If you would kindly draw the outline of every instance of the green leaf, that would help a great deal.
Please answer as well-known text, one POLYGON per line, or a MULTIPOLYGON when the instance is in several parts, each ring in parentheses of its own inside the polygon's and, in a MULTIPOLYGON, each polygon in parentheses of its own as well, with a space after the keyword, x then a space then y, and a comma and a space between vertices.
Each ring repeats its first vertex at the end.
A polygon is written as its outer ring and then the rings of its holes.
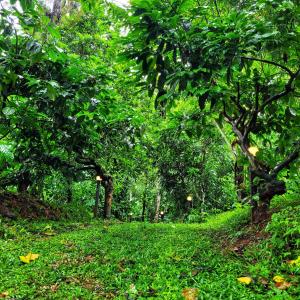
POLYGON ((4 115, 9 116, 13 115, 15 113, 15 109, 10 107, 5 107, 2 111, 4 115))

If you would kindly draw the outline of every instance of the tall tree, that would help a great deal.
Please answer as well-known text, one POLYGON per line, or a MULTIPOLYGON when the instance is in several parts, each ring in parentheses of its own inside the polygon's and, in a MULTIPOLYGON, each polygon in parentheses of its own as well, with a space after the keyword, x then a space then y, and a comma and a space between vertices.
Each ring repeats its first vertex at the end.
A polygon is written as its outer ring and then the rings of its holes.
POLYGON ((200 109, 219 115, 220 119, 230 124, 238 145, 245 158, 251 174, 252 216, 254 223, 266 219, 271 199, 276 195, 283 195, 286 191, 285 181, 280 176, 281 171, 292 166, 299 156, 300 147, 299 136, 299 104, 297 100, 300 70, 299 51, 299 6, 296 1, 251 1, 236 5, 235 1, 214 1, 214 5, 209 1, 146 1, 134 0, 132 4, 132 10, 127 22, 131 29, 127 38, 128 44, 127 54, 141 64, 141 72, 147 77, 141 77, 141 81, 148 86, 150 95, 155 94, 156 106, 162 110, 180 93, 198 98, 200 109))

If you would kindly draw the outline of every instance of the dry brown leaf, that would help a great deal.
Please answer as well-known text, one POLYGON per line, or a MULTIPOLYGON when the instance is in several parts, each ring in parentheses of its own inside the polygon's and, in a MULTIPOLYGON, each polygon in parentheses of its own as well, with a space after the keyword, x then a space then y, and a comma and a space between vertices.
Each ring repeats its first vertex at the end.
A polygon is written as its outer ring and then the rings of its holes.
POLYGON ((185 300, 196 300, 198 299, 199 291, 197 288, 185 288, 182 292, 182 296, 183 296, 185 300))
POLYGON ((86 256, 84 260, 87 262, 90 262, 94 260, 94 257, 91 255, 87 255, 89 256, 86 256))
POLYGON ((57 283, 53 285, 50 287, 50 289, 52 292, 56 292, 58 290, 59 286, 59 284, 57 283))
POLYGON ((5 298, 9 296, 9 292, 5 291, 5 292, 0 293, 0 298, 5 298))
POLYGON ((289 289, 287 288, 291 287, 292 284, 288 282, 284 281, 285 282, 276 282, 275 285, 278 289, 282 290, 289 289))
POLYGON ((260 277, 259 282, 264 285, 268 285, 268 283, 267 279, 263 278, 261 278, 260 277))

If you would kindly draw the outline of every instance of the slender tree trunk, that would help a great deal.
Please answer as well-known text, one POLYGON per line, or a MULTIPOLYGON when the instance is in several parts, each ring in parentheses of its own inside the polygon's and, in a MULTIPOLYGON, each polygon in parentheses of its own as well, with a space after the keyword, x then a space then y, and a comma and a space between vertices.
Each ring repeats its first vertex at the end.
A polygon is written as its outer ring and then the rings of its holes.
POLYGON ((100 188, 100 181, 97 181, 96 194, 95 200, 94 211, 94 218, 97 218, 98 216, 99 204, 100 188))
POLYGON ((103 183, 103 184, 105 191, 104 209, 103 214, 104 219, 110 219, 111 217, 112 204, 113 196, 113 181, 111 176, 107 176, 107 177, 103 183))
POLYGON ((157 184, 157 190, 156 205, 155 213, 154 222, 158 222, 159 218, 160 211, 161 197, 159 184, 157 184))
POLYGON ((142 220, 144 223, 145 219, 146 205, 146 203, 145 194, 143 200, 142 215, 142 220))
POLYGON ((244 168, 243 166, 238 165, 237 159, 235 162, 234 169, 235 185, 237 192, 238 199, 241 203, 243 199, 247 197, 247 193, 245 187, 244 168))
POLYGON ((66 179, 67 183, 67 203, 71 203, 72 201, 72 182, 71 178, 67 177, 66 179))
POLYGON ((247 197, 247 194, 245 186, 245 179, 243 171, 244 171, 243 166, 240 166, 237 161, 238 159, 238 152, 235 148, 235 145, 230 143, 230 142, 225 133, 216 121, 214 119, 213 123, 215 127, 216 127, 223 139, 225 143, 228 147, 230 155, 234 163, 234 180, 238 198, 239 201, 247 197))
POLYGON ((202 196, 201 194, 202 198, 201 196, 202 199, 201 208, 201 213, 204 213, 204 209, 206 196, 205 192, 203 187, 201 187, 202 196))

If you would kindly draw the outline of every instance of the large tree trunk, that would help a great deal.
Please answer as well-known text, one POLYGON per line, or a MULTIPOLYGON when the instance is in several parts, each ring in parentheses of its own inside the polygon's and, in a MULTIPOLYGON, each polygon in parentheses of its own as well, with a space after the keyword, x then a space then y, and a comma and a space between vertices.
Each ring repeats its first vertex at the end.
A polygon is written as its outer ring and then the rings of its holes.
POLYGON ((105 181, 104 179, 103 184, 105 191, 104 209, 103 214, 104 219, 110 219, 111 217, 112 204, 113 196, 113 180, 111 176, 106 176, 105 181))
POLYGON ((52 10, 51 15, 50 17, 52 22, 57 23, 59 22, 61 17, 62 1, 60 0, 54 0, 53 6, 52 10))
POLYGON ((286 191, 286 185, 284 181, 273 179, 269 181, 265 180, 260 183, 259 185, 255 186, 253 182, 255 176, 251 175, 251 195, 255 195, 257 193, 258 197, 258 201, 252 198, 252 222, 256 224, 263 222, 269 219, 270 215, 269 211, 270 203, 273 197, 277 195, 283 195, 286 191))

